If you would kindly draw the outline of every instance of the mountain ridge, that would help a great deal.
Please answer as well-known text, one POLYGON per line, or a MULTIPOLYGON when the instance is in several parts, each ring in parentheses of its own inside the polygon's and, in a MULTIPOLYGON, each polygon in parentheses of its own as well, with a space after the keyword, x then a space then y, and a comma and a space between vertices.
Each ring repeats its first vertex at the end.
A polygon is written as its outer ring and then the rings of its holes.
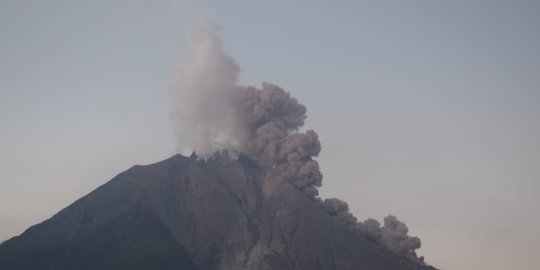
POLYGON ((284 179, 270 179, 271 191, 267 189, 269 175, 247 156, 241 155, 236 159, 220 154, 206 160, 200 160, 194 155, 187 157, 176 155, 154 164, 133 166, 62 210, 49 219, 28 229, 22 234, 0 244, 0 268, 5 269, 230 269, 368 269, 377 270, 434 269, 412 263, 389 252, 362 236, 354 233, 330 216, 323 206, 284 179))

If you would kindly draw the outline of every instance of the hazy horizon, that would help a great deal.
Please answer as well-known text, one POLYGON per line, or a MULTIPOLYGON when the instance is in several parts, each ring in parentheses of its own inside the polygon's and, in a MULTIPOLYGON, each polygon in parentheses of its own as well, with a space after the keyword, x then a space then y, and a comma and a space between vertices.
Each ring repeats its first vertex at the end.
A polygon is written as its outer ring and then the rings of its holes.
MULTIPOLYGON (((300 1, 296 2, 208 1, 203 8, 220 27, 225 49, 240 65, 239 84, 259 86, 265 81, 281 86, 308 107, 306 129, 316 129, 322 144, 322 152, 318 159, 324 176, 321 197, 338 197, 348 202, 352 212, 360 219, 383 217, 392 213, 408 225, 411 235, 420 237, 423 246, 418 253, 429 263, 444 270, 540 268, 534 245, 539 241, 540 149, 540 3, 533 1, 486 1, 300 1)), ((172 156, 179 151, 171 118, 171 91, 191 57, 184 30, 194 8, 185 1, 69 1, 7 1, 0 2, 0 75, 0 242, 19 234, 28 227, 44 220, 121 172, 136 164, 149 164, 172 156)))

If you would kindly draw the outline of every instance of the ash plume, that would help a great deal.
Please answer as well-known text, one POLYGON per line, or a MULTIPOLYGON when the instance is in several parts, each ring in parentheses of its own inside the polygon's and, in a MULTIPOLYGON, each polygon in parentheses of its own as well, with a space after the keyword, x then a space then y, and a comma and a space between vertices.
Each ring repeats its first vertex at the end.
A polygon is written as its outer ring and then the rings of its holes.
POLYGON ((189 145, 195 152, 199 158, 209 158, 217 152, 239 153, 243 152, 263 166, 272 169, 311 197, 319 195, 316 188, 322 185, 322 177, 318 163, 311 158, 318 155, 321 149, 317 134, 312 130, 302 133, 297 132, 306 118, 306 108, 282 88, 264 81, 260 89, 250 86, 237 86, 239 67, 232 57, 224 52, 217 25, 207 21, 202 21, 189 27, 189 37, 195 53, 194 60, 182 75, 174 92, 173 116, 176 121, 180 141, 189 145))
POLYGON ((265 185, 273 185, 277 178, 289 182, 323 207, 331 216, 351 230, 362 235, 386 249, 409 260, 425 265, 422 257, 418 258, 415 252, 421 245, 419 238, 408 236, 408 227, 392 215, 385 218, 383 227, 377 220, 370 218, 361 223, 350 211, 347 203, 336 198, 322 200, 318 198, 318 188, 323 184, 318 162, 313 158, 319 155, 321 148, 317 133, 311 129, 303 133, 297 131, 304 125, 307 109, 286 91, 275 84, 263 82, 261 88, 250 86, 241 86, 237 84, 240 69, 234 59, 224 52, 217 25, 207 21, 189 27, 190 39, 195 52, 195 59, 182 76, 175 91, 173 115, 178 125, 179 138, 182 143, 187 143, 199 158, 207 159, 218 153, 225 153, 236 155, 241 152, 248 156, 259 164, 267 174, 263 178, 265 185))
POLYGON ((406 224, 400 221, 394 215, 390 215, 384 218, 384 224, 381 228, 381 224, 376 220, 370 218, 363 222, 359 222, 356 227, 357 231, 365 236, 369 239, 377 243, 384 248, 396 254, 416 262, 423 264, 423 257, 418 257, 415 250, 421 247, 421 240, 417 237, 409 236, 406 224))
POLYGON ((370 218, 362 222, 358 222, 357 218, 349 211, 348 203, 337 198, 329 198, 324 200, 323 204, 328 213, 342 223, 352 230, 363 235, 367 238, 388 250, 396 254, 416 262, 423 262, 423 257, 418 258, 415 252, 421 245, 421 240, 417 237, 412 237, 408 235, 408 229, 405 223, 398 220, 395 216, 391 215, 384 218, 384 227, 378 221, 370 218))

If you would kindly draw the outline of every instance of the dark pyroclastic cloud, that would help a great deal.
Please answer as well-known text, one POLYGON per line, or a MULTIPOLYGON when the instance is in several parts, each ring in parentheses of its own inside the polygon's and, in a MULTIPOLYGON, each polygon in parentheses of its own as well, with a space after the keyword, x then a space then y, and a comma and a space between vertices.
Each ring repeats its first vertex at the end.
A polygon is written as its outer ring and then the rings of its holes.
POLYGON ((219 27, 208 21, 203 21, 189 27, 190 39, 196 55, 192 63, 183 73, 174 92, 173 115, 178 131, 179 141, 194 150, 198 157, 205 159, 210 158, 216 153, 226 153, 236 155, 241 152, 247 155, 258 163, 270 177, 262 177, 266 182, 284 179, 322 205, 327 212, 346 227, 362 235, 386 249, 405 258, 421 263, 423 259, 417 257, 415 251, 421 244, 419 238, 408 236, 408 227, 392 215, 385 218, 383 227, 377 220, 371 219, 360 222, 349 210, 348 204, 340 199, 332 198, 320 201, 317 188, 322 185, 322 175, 317 161, 312 158, 319 156, 321 148, 317 133, 311 129, 302 133, 297 130, 304 125, 307 109, 281 87, 264 81, 261 88, 250 86, 241 86, 237 84, 240 69, 232 57, 224 52, 219 35, 219 27))

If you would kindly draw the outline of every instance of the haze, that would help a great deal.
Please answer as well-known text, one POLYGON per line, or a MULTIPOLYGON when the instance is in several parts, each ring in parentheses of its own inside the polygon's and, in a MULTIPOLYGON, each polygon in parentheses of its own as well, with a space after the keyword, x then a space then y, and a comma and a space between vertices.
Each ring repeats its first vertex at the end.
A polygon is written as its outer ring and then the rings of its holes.
MULTIPOLYGON (((540 4, 535 1, 375 1, 233 1, 209 1, 210 16, 221 26, 224 46, 241 67, 240 83, 258 86, 263 80, 275 83, 289 91, 308 107, 306 128, 316 130, 323 146, 319 161, 324 177, 321 197, 338 197, 348 202, 352 212, 360 219, 394 214, 407 224, 411 234, 422 238, 421 254, 431 264, 442 269, 540 269, 536 248, 539 241, 540 149, 540 4)), ((171 119, 171 89, 189 58, 184 30, 193 8, 182 1, 5 1, 0 2, 0 224, 0 242, 18 234, 29 226, 42 221, 132 165, 155 162, 173 155, 178 149, 171 119)))

